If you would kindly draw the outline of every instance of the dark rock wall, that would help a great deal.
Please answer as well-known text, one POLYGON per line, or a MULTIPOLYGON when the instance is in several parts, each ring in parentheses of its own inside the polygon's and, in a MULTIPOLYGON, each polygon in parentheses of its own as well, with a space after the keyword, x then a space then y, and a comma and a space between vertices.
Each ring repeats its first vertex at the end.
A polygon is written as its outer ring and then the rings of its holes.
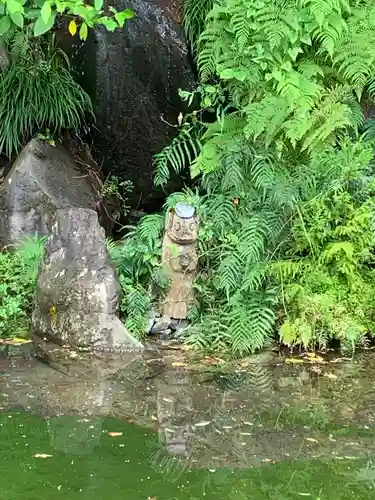
POLYGON ((192 89, 194 85, 194 76, 183 31, 179 23, 178 6, 170 0, 114 0, 113 5, 118 9, 133 8, 137 16, 128 22, 124 29, 111 33, 101 29, 92 34, 84 44, 80 44, 77 37, 73 38, 65 34, 62 43, 67 52, 74 54, 73 63, 79 72, 78 78, 93 100, 97 120, 90 130, 93 154, 105 174, 112 173, 131 180, 135 186, 132 202, 133 207, 154 208, 166 195, 152 186, 152 156, 168 144, 177 131, 172 125, 177 123, 177 117, 183 106, 178 94, 178 88, 192 89))

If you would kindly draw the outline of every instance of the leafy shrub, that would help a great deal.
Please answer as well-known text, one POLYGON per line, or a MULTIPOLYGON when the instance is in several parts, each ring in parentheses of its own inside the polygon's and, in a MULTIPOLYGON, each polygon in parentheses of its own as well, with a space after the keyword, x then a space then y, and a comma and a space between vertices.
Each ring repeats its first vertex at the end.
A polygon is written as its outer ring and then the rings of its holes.
POLYGON ((7 40, 12 62, 8 70, 0 73, 0 147, 9 157, 14 152, 18 151, 33 134, 44 128, 48 128, 53 134, 57 134, 61 129, 78 129, 85 113, 92 113, 91 101, 89 97, 73 78, 66 55, 56 47, 53 38, 47 40, 43 38, 32 39, 28 30, 17 30, 7 40))
POLYGON ((148 313, 151 309, 154 287, 164 288, 168 286, 168 282, 161 269, 161 238, 164 228, 164 219, 162 215, 155 214, 144 216, 137 227, 131 227, 128 233, 121 242, 110 241, 108 246, 111 257, 117 269, 123 293, 120 309, 125 318, 125 324, 129 331, 140 339, 146 332, 148 313))
POLYGON ((44 240, 36 238, 31 238, 25 240, 21 245, 11 252, 6 251, 0 252, 0 338, 8 338, 18 336, 26 336, 29 330, 32 305, 36 285, 37 271, 43 255, 44 240))
POLYGON ((349 141, 343 143, 340 151, 325 153, 316 158, 317 164, 312 171, 310 198, 299 206, 298 215, 294 220, 291 236, 285 247, 285 258, 274 263, 273 268, 280 282, 282 304, 286 315, 280 329, 280 338, 286 344, 301 343, 307 347, 312 343, 322 346, 331 338, 335 338, 352 347, 361 342, 365 334, 375 331, 375 270, 373 266, 375 259, 375 235, 373 222, 375 205, 373 194, 375 187, 375 179, 370 166, 373 154, 372 148, 359 142, 353 143, 349 141))
POLYGON ((86 40, 88 33, 88 28, 92 28, 98 25, 104 25, 108 30, 113 31, 118 27, 122 28, 127 20, 134 17, 134 12, 130 9, 126 9, 122 11, 118 11, 113 7, 109 8, 110 13, 109 17, 103 10, 104 0, 95 0, 94 5, 87 3, 83 0, 61 0, 58 2, 52 2, 49 0, 28 0, 22 1, 0 0, 0 36, 6 33, 13 28, 22 28, 26 26, 32 29, 34 36, 39 36, 51 31, 58 19, 65 16, 70 19, 69 28, 69 32, 74 36, 78 29, 81 40, 86 40))
MULTIPOLYGON (((359 142, 365 121, 361 106, 364 100, 371 103, 375 89, 375 8, 372 2, 301 0, 254 2, 250 0, 225 0, 216 3, 206 17, 205 27, 196 44, 200 83, 197 89, 202 109, 215 110, 217 119, 213 124, 200 123, 197 112, 185 118, 181 134, 156 160, 156 182, 161 185, 168 180, 168 168, 180 173, 186 167, 199 184, 202 195, 199 204, 202 227, 200 234, 201 255, 199 264, 202 271, 197 281, 197 305, 191 313, 197 323, 189 342, 198 347, 229 345, 234 352, 241 353, 262 347, 274 332, 280 303, 284 305, 289 322, 282 327, 282 339, 307 345, 312 341, 324 344, 327 337, 332 336, 353 341, 372 328, 373 303, 371 282, 372 242, 371 222, 373 207, 371 200, 373 173, 369 167, 371 150, 359 142), (275 280, 275 268, 286 270, 289 260, 300 270, 275 280), (359 285, 365 288, 360 296, 359 285)), ((183 98, 192 100, 193 95, 182 91, 183 98)), ((371 137, 371 127, 366 126, 364 135, 371 137)))

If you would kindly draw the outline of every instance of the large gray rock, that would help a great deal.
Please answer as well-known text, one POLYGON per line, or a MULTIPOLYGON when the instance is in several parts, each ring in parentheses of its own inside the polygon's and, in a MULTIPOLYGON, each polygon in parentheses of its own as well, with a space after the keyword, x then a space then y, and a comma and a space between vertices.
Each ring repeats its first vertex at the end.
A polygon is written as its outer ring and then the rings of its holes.
POLYGON ((106 246, 104 230, 100 227, 96 212, 88 209, 71 208, 57 210, 55 216, 51 234, 46 244, 44 259, 38 276, 35 303, 32 319, 32 331, 35 344, 40 353, 50 357, 51 345, 86 348, 100 352, 125 352, 142 350, 143 346, 129 334, 117 316, 119 308, 120 289, 115 269, 110 259, 106 246))
POLYGON ((91 31, 88 40, 81 44, 67 32, 66 27, 59 33, 61 46, 71 55, 81 84, 93 99, 96 121, 92 131, 94 156, 105 172, 118 175, 133 182, 134 188, 132 199, 134 206, 150 207, 164 198, 165 192, 153 188, 153 155, 163 149, 177 132, 177 118, 184 105, 178 94, 179 88, 192 89, 196 83, 183 30, 180 24, 181 0, 114 0, 109 3, 117 9, 132 8, 137 16, 127 22, 124 28, 111 33, 105 30, 91 31))
POLYGON ((32 237, 36 232, 42 236, 48 235, 51 225, 51 219, 57 209, 74 206, 94 209, 99 197, 98 190, 90 179, 88 175, 84 175, 75 163, 73 158, 61 147, 55 147, 44 141, 33 139, 22 150, 0 187, 0 247, 13 244, 26 237, 32 237))

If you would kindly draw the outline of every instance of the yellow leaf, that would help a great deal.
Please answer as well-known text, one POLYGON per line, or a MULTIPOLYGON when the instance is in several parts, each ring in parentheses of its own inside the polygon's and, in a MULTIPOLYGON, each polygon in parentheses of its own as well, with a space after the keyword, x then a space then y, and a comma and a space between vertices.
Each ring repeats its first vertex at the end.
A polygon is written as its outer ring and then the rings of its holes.
POLYGON ((309 362, 320 363, 325 363, 325 361, 322 357, 317 355, 314 353, 307 353, 306 355, 309 361, 309 362))
POLYGON ((172 364, 171 365, 175 367, 181 367, 186 366, 186 363, 182 362, 172 362, 172 364))
POLYGON ((53 456, 54 455, 44 454, 35 454, 34 457, 37 458, 49 458, 53 456))
POLYGON ((285 361, 287 363, 296 364, 300 364, 304 363, 304 360, 300 358, 296 358, 290 357, 292 358, 286 358, 285 361))
POLYGON ((324 376, 330 379, 331 380, 336 380, 338 378, 337 375, 336 375, 331 372, 326 372, 328 373, 324 373, 324 376))
POLYGON ((215 365, 224 363, 224 359, 223 361, 221 358, 206 356, 203 361, 204 361, 205 364, 215 365))
POLYGON ((318 443, 318 440, 314 438, 308 437, 305 438, 306 440, 307 441, 315 443, 318 443))
POLYGON ((26 339, 15 337, 12 342, 14 344, 21 344, 30 343, 33 341, 29 339, 26 339))
POLYGON ((50 311, 49 309, 51 315, 56 315, 56 307, 54 304, 50 309, 50 311))
POLYGON ((69 26, 68 28, 71 35, 74 36, 76 34, 77 30, 77 26, 75 20, 71 20, 69 24, 69 26))

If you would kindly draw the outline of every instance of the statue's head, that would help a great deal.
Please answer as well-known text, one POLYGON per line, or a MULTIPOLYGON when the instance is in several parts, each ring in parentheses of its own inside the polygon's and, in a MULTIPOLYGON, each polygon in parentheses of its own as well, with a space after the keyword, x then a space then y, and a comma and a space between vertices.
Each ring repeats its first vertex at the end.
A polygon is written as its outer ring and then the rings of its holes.
POLYGON ((167 233, 171 240, 178 244, 187 244, 194 243, 198 237, 198 218, 195 213, 195 209, 190 205, 183 203, 178 203, 175 208, 170 211, 168 215, 167 233))

